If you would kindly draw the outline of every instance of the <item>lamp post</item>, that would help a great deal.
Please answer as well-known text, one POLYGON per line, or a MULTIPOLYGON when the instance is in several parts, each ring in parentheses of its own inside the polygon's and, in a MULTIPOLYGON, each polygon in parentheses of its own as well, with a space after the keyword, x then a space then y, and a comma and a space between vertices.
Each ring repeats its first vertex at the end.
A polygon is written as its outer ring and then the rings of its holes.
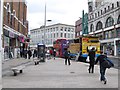
POLYGON ((43 40, 44 40, 43 44, 46 44, 46 34, 45 36, 46 32, 46 23, 47 21, 50 22, 53 20, 46 20, 46 2, 45 4, 45 10, 44 23, 44 35, 43 40))

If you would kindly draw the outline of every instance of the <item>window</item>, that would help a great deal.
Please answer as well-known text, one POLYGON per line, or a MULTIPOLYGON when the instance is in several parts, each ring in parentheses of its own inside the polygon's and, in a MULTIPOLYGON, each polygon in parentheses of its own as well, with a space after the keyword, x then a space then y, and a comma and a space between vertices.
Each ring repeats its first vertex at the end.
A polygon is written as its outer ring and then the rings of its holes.
POLYGON ((103 12, 101 9, 101 16, 103 12))
POLYGON ((70 34, 68 32, 68 38, 70 38, 70 34))
POLYGON ((55 32, 54 34, 54 39, 55 37, 55 32))
POLYGON ((68 28, 68 32, 70 32, 70 28, 68 28))
POLYGON ((89 6, 89 12, 92 12, 92 6, 89 6))
POLYGON ((66 33, 64 33, 64 37, 66 38, 66 33))
POLYGON ((57 38, 59 34, 57 32, 57 38))
POLYGON ((10 12, 10 4, 8 3, 6 4, 7 10, 7 12, 10 12))
POLYGON ((104 12, 106 13, 106 8, 104 8, 104 12))
POLYGON ((65 28, 65 31, 67 31, 67 28, 65 28))
POLYGON ((112 4, 112 10, 114 8, 114 4, 112 4))
POLYGON ((108 10, 110 10, 110 6, 108 6, 108 10))
POLYGON ((114 25, 114 21, 112 17, 109 17, 106 21, 105 27, 109 27, 113 25, 114 25))
POLYGON ((97 13, 95 13, 95 18, 97 18, 97 13))
POLYGON ((94 27, 92 23, 90 27, 90 32, 93 32, 94 31, 94 27))
POLYGON ((98 11, 98 15, 99 17, 99 13, 98 11))
POLYGON ((119 7, 119 2, 117 2, 117 7, 119 7))
POLYGON ((16 16, 16 12, 17 11, 13 10, 13 15, 16 16))
POLYGON ((108 39, 108 32, 105 32, 105 39, 108 39))
POLYGON ((63 31, 63 27, 62 26, 61 31, 63 31))
POLYGON ((120 24, 120 14, 118 17, 117 24, 120 24))
POLYGON ((63 33, 61 33, 61 37, 63 37, 63 33))
POLYGON ((99 21, 96 26, 96 30, 98 30, 102 29, 102 23, 103 22, 99 21))

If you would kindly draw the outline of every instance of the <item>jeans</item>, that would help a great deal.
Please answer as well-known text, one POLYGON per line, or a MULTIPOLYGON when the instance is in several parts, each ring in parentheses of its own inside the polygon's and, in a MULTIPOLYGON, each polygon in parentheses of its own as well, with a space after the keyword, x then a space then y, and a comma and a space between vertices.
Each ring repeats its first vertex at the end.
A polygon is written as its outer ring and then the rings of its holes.
POLYGON ((105 68, 100 65, 100 70, 101 78, 100 79, 101 81, 105 81, 106 80, 105 75, 106 68, 105 68))

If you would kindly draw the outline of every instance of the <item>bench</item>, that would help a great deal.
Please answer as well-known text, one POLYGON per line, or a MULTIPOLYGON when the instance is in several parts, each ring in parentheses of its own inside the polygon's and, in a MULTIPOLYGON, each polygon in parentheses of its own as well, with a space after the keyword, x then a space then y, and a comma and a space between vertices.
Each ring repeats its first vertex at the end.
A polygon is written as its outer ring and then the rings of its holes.
POLYGON ((39 64, 40 60, 37 58, 33 58, 33 60, 35 64, 35 65, 39 64))
POLYGON ((14 72, 14 76, 17 76, 18 71, 19 73, 23 73, 23 69, 26 67, 23 65, 19 65, 21 66, 17 66, 10 69, 14 72))

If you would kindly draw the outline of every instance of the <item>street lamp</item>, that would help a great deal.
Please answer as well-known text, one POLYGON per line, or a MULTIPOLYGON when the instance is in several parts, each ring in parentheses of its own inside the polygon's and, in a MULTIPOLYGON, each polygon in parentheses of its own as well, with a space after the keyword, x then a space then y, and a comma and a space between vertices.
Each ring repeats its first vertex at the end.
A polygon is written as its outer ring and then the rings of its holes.
POLYGON ((46 20, 46 2, 45 4, 45 10, 44 23, 44 34, 43 38, 44 38, 43 44, 46 44, 46 35, 45 37, 46 31, 46 21, 51 22, 53 20, 46 20))

